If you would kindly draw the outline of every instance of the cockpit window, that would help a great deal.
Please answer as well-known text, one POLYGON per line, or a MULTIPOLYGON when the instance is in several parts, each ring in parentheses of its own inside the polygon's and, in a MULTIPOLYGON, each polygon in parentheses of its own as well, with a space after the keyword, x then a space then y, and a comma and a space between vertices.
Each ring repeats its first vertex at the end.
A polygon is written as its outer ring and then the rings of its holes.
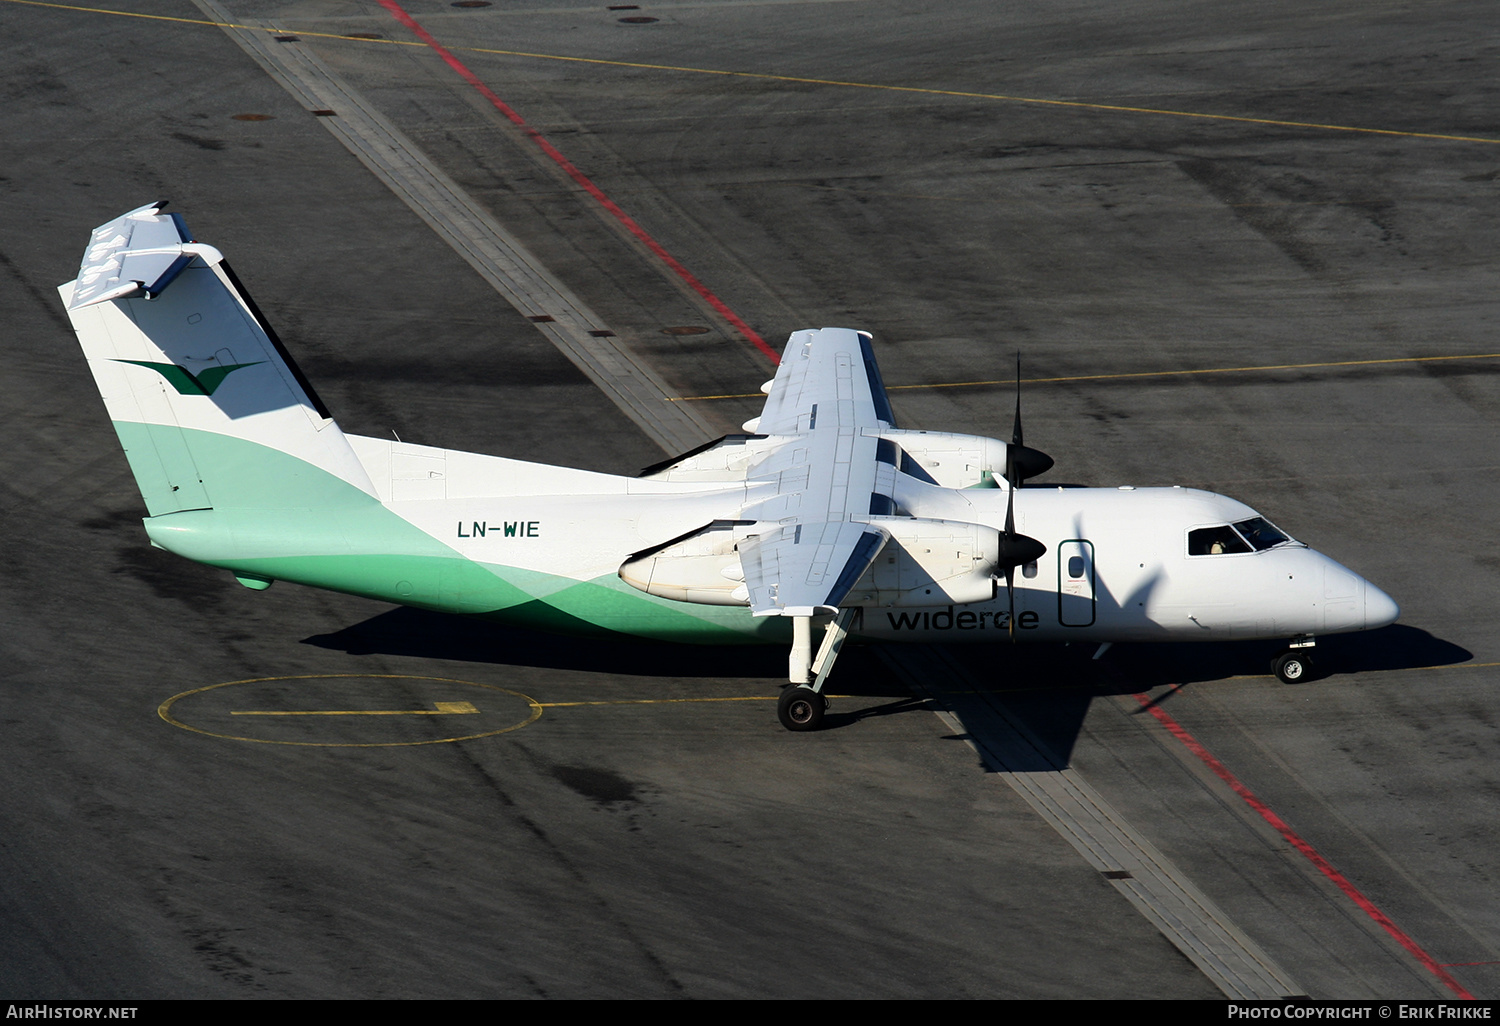
POLYGON ((1193 556, 1231 554, 1265 550, 1292 541, 1289 537, 1263 518, 1257 517, 1227 525, 1194 529, 1188 533, 1188 553, 1193 556))
POLYGON ((1194 556, 1236 553, 1246 553, 1252 551, 1249 545, 1229 524, 1220 526, 1201 528, 1190 531, 1188 537, 1188 553, 1194 556))
POLYGON ((1263 518, 1257 517, 1234 523, 1234 527, 1258 552, 1289 541, 1289 537, 1263 518))

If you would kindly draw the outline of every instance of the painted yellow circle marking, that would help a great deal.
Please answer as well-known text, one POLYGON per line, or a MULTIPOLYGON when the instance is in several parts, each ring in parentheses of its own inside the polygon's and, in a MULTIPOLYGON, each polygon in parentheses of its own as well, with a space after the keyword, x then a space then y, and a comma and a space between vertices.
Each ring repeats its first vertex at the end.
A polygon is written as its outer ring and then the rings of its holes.
POLYGON ((543 706, 529 696, 498 686, 448 678, 399 675, 331 674, 257 678, 220 683, 179 693, 162 702, 157 711, 165 722, 189 731, 223 739, 257 743, 321 747, 397 747, 448 743, 503 734, 527 726, 542 715, 543 706))

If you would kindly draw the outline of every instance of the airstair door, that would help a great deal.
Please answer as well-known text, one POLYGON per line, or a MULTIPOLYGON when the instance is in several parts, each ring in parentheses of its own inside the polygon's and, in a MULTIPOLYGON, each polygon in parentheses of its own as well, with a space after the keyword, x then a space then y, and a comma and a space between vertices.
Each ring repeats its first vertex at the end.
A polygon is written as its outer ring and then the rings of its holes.
POLYGON ((1096 584, 1093 546, 1089 540, 1071 539, 1060 543, 1057 550, 1058 568, 1058 620, 1061 625, 1071 627, 1090 627, 1095 621, 1095 596, 1096 584))

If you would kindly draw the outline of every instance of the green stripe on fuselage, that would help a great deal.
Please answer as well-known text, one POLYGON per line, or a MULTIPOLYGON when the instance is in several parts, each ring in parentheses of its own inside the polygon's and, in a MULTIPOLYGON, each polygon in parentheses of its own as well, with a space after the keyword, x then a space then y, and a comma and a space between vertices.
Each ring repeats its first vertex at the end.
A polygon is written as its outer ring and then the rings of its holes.
POLYGON ((517 586, 511 576, 536 581, 544 575, 505 566, 474 562, 456 554, 447 557, 368 553, 344 555, 310 555, 235 559, 231 562, 205 561, 234 570, 436 611, 474 615, 515 626, 555 633, 589 636, 624 634, 646 638, 704 644, 782 642, 788 631, 779 618, 753 618, 745 608, 704 606, 674 603, 634 590, 613 575, 557 587, 554 580, 545 597, 537 597, 517 586))
MULTIPOLYGON (((473 561, 424 532, 357 487, 298 458, 250 441, 188 428, 181 433, 204 475, 204 485, 214 507, 148 517, 144 523, 154 543, 190 559, 247 575, 293 582, 426 609, 481 616, 521 627, 567 634, 624 634, 655 639, 711 644, 785 641, 789 629, 778 617, 754 618, 745 607, 709 606, 674 602, 637 591, 612 574, 583 582, 535 570, 473 561)), ((146 425, 116 423, 122 442, 149 440, 146 425)))

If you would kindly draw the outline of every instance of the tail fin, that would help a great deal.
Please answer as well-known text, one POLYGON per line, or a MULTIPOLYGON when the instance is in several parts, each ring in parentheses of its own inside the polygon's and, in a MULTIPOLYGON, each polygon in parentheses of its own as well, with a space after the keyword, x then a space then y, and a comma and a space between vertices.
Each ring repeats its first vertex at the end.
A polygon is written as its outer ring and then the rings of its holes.
POLYGON ((151 516, 206 509, 324 509, 371 502, 377 494, 361 462, 216 249, 193 241, 179 215, 160 214, 161 202, 127 213, 95 230, 77 279, 58 288, 151 516))

